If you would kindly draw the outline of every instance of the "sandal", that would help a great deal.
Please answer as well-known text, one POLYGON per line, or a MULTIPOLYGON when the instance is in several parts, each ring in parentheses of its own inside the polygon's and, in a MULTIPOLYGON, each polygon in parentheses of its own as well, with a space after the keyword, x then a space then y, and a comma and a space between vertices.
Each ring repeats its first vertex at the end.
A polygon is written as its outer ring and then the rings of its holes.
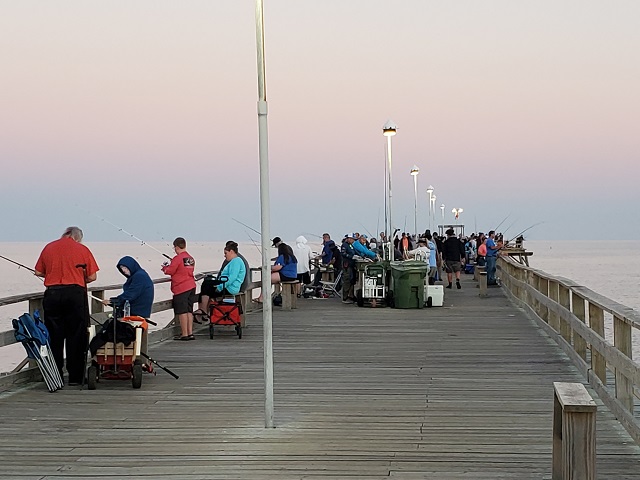
POLYGON ((194 322, 198 324, 202 324, 207 323, 206 321, 207 317, 207 313, 203 310, 201 309, 197 309, 194 313, 193 311, 193 316, 194 322))
POLYGON ((173 337, 173 340, 183 341, 187 341, 191 340, 190 336, 184 336, 178 335, 173 337))
POLYGON ((195 340, 195 336, 192 334, 193 335, 189 335, 187 339, 188 340, 195 340))

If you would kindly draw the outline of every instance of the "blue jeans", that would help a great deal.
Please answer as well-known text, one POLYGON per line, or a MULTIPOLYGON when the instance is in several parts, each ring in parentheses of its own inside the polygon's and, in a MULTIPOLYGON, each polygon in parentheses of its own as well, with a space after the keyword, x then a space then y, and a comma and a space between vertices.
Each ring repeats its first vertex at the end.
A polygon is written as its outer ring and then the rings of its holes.
POLYGON ((495 276, 496 272, 496 268, 497 256, 488 256, 487 254, 486 259, 487 284, 491 285, 496 283, 496 279, 495 276))

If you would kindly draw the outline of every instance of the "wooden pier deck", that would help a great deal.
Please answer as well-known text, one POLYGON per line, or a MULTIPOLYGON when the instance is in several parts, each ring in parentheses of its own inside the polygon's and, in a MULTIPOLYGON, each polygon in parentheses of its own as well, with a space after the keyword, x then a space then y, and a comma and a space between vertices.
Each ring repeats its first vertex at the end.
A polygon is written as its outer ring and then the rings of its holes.
MULTIPOLYGON (((94 392, 71 387, 50 395, 42 384, 0 394, 0 479, 131 478, 185 480, 218 479, 521 479, 551 479, 553 381, 585 382, 565 355, 524 312, 514 307, 499 289, 490 289, 490 298, 480 299, 471 279, 463 281, 463 290, 446 291, 445 307, 420 310, 371 309, 342 304, 338 299, 301 300, 296 311, 274 311, 274 336, 276 429, 264 429, 261 313, 250 314, 242 341, 230 333, 211 340, 203 329, 194 342, 166 342, 152 347, 152 355, 181 376, 177 381, 160 371, 156 377, 145 376, 141 390, 133 390, 128 382, 102 382, 94 392)), ((598 479, 640 479, 640 450, 590 389, 599 406, 597 417, 598 479)))

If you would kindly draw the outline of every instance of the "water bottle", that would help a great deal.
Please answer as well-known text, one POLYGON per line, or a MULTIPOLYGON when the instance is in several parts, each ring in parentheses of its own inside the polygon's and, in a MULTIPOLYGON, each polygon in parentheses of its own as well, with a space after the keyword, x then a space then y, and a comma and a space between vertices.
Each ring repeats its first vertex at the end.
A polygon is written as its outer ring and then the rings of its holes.
POLYGON ((129 300, 126 300, 124 304, 124 309, 123 316, 125 317, 129 317, 130 315, 130 304, 129 300))

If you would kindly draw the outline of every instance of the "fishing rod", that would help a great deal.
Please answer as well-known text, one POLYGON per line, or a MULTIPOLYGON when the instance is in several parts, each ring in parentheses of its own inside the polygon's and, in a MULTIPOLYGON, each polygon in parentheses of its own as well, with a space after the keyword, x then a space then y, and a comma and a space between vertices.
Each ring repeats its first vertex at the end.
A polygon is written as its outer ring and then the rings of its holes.
POLYGON ((258 235, 262 235, 261 232, 234 218, 230 218, 234 221, 245 227, 258 234, 258 235))
POLYGON ((512 213, 511 211, 510 213, 492 230, 497 232, 498 228, 509 218, 512 213))
POLYGON ((505 232, 502 232, 503 235, 511 228, 516 224, 519 219, 517 219, 509 225, 504 231, 505 232))
POLYGON ((262 251, 255 241, 247 231, 245 229, 245 232, 255 247, 259 252, 261 255, 262 253, 262 251))
POLYGON ((140 352, 143 357, 144 357, 152 363, 166 372, 176 379, 179 379, 179 376, 173 372, 169 369, 165 367, 160 364, 154 359, 149 356, 145 353, 144 352, 140 352))
POLYGON ((27 270, 31 272, 35 275, 36 271, 33 269, 25 265, 15 261, 11 259, 4 256, 0 255, 0 259, 1 258, 7 261, 27 270))
POLYGON ((543 221, 541 221, 527 228, 516 235, 511 239, 504 243, 508 243, 514 240, 532 228, 541 224, 546 223, 543 221))
POLYGON ((309 232, 301 232, 305 235, 310 235, 317 238, 323 238, 322 236, 309 232))
POLYGON ((172 258, 146 242, 140 238, 109 221, 103 217, 102 217, 89 211, 86 211, 102 221, 110 225, 115 228, 119 231, 140 242, 144 246, 148 247, 160 254, 169 260, 172 260, 172 258))
POLYGON ((367 229, 363 223, 359 222, 358 222, 364 229, 369 235, 371 238, 375 238, 375 236, 367 229))

